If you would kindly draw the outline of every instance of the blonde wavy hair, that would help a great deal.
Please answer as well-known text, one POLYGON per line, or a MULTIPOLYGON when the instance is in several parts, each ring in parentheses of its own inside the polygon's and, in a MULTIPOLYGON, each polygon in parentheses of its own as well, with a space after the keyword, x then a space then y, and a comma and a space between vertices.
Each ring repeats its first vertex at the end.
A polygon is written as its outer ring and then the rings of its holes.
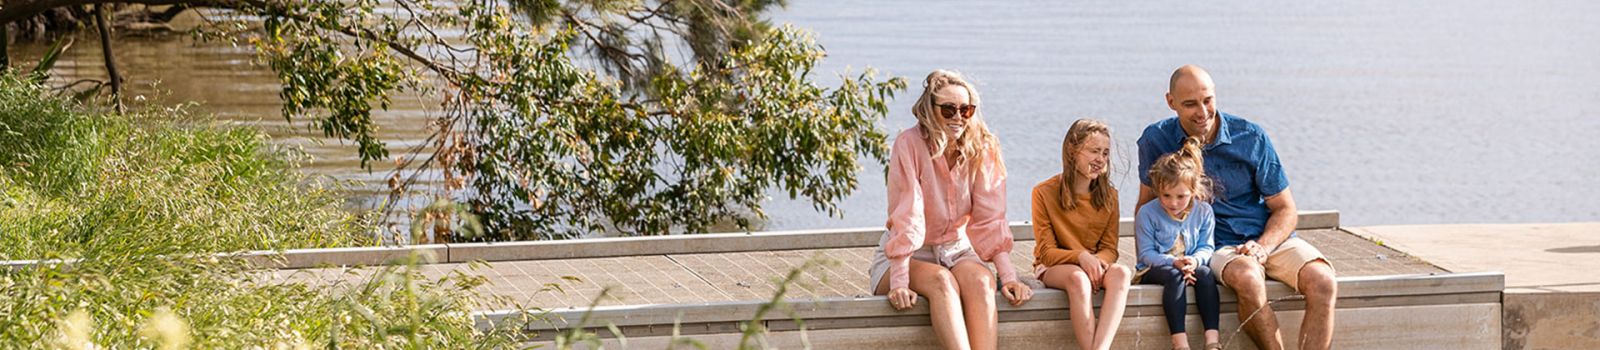
POLYGON ((966 89, 970 99, 969 104, 981 107, 979 92, 958 73, 942 69, 931 72, 925 79, 922 93, 912 108, 912 114, 916 117, 925 142, 934 147, 931 151, 934 156, 940 156, 950 148, 955 149, 956 167, 965 166, 969 176, 977 179, 985 167, 979 165, 993 161, 999 171, 998 176, 1005 176, 1005 167, 998 140, 985 124, 983 110, 979 107, 967 122, 966 132, 958 138, 951 142, 942 116, 938 113, 934 93, 948 86, 956 86, 966 89))
POLYGON ((1148 174, 1153 188, 1159 192, 1175 185, 1184 185, 1190 188, 1197 200, 1208 201, 1212 198, 1212 180, 1205 174, 1202 144, 1198 137, 1185 137, 1179 150, 1159 157, 1152 165, 1148 174))

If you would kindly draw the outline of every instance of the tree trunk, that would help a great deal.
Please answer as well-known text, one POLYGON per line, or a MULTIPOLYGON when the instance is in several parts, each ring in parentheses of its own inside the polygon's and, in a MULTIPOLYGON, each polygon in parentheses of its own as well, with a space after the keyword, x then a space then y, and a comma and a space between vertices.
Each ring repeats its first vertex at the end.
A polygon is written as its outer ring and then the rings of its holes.
POLYGON ((95 4, 95 20, 100 36, 101 45, 106 69, 109 76, 109 80, 111 87, 111 94, 115 111, 120 114, 124 112, 123 106, 120 96, 122 82, 116 66, 111 46, 110 29, 108 23, 107 12, 103 4, 95 4))
POLYGON ((0 72, 10 68, 9 53, 9 45, 10 33, 8 24, 0 24, 0 72))

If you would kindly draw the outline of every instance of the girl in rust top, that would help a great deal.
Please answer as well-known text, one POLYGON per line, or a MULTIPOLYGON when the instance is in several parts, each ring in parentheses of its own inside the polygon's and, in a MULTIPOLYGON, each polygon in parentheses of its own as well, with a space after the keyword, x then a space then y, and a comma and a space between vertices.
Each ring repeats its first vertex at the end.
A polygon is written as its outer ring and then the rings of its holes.
POLYGON ((1069 128, 1062 147, 1063 172, 1040 183, 1032 191, 1032 221, 1036 241, 1034 273, 1048 287, 1065 290, 1068 294, 1070 317, 1077 343, 1081 349, 1109 349, 1123 315, 1132 274, 1128 266, 1116 265, 1119 223, 1117 192, 1108 179, 1110 155, 1110 129, 1100 121, 1080 119, 1069 128), (1090 298, 1094 290, 1106 290, 1100 316, 1097 323, 1090 298))
POLYGON ((1005 216, 1005 173, 998 142, 983 122, 977 91, 955 73, 938 69, 926 77, 924 90, 912 110, 919 124, 900 133, 895 139, 888 167, 888 223, 869 272, 874 295, 887 295, 889 304, 900 311, 913 307, 919 294, 928 299, 933 330, 942 346, 953 349, 992 349, 997 346, 996 277, 983 262, 993 262, 999 275, 1000 292, 1015 306, 1031 298, 1031 289, 1016 280, 1016 270, 1009 259, 1013 241, 1005 216))

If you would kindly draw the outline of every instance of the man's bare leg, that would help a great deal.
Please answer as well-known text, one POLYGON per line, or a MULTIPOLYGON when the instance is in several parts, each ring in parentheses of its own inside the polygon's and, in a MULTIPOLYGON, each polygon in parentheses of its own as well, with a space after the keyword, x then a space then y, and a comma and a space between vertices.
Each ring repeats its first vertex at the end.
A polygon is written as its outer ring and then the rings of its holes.
POLYGON ((1284 348, 1275 314, 1267 302, 1264 269, 1259 263, 1248 257, 1240 257, 1229 262, 1222 276, 1226 286, 1230 287, 1238 297, 1239 317, 1244 324, 1244 330, 1260 349, 1277 350, 1284 348))
POLYGON ((1326 261, 1318 260, 1305 264, 1299 272, 1298 281, 1300 292, 1305 295, 1306 305, 1305 318, 1300 329, 1299 349, 1312 350, 1327 349, 1331 347, 1332 336, 1335 325, 1335 313, 1337 297, 1337 284, 1333 270, 1326 261))

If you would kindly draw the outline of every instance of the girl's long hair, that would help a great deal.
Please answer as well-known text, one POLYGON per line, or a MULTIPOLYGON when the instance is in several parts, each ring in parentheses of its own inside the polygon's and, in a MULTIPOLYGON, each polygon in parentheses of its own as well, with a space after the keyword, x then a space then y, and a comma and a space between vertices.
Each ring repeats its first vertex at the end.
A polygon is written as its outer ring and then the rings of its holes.
POLYGON ((1061 206, 1067 210, 1075 209, 1077 201, 1072 189, 1076 188, 1076 184, 1083 181, 1089 181, 1090 201, 1092 207, 1096 210, 1105 210, 1115 200, 1112 193, 1114 189, 1109 179, 1109 175, 1112 167, 1109 158, 1101 174, 1092 180, 1085 179, 1076 171, 1077 165, 1076 156, 1089 137, 1096 134, 1104 136, 1109 140, 1111 136, 1109 127, 1101 121, 1089 119, 1079 119, 1072 124, 1063 140, 1062 149, 1062 168, 1061 179, 1062 183, 1061 206))

